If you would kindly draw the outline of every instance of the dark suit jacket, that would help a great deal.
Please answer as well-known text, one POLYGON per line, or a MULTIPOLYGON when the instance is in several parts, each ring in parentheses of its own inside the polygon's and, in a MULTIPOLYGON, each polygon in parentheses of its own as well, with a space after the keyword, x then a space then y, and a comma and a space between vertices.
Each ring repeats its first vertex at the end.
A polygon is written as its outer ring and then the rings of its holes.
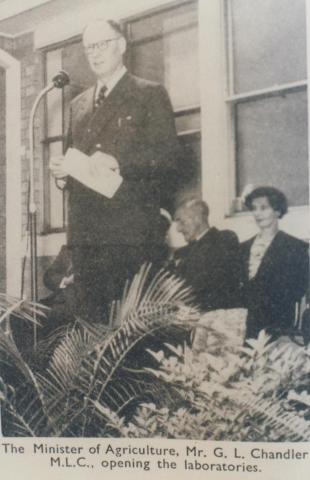
POLYGON ((249 280, 248 273, 248 267, 251 247, 255 237, 241 244, 241 255, 244 305, 248 308, 247 329, 247 337, 256 337, 261 329, 265 329, 275 337, 286 332, 293 325, 295 312, 295 303, 299 301, 305 293, 309 280, 309 264, 308 245, 304 242, 279 230, 263 257, 256 275, 253 279, 249 280))
POLYGON ((51 291, 55 291, 59 289, 59 286, 63 277, 70 275, 72 272, 72 255, 69 248, 64 244, 57 256, 53 262, 45 272, 43 278, 44 285, 51 291))
POLYGON ((228 230, 220 231, 213 227, 204 236, 198 240, 181 249, 176 255, 176 260, 179 255, 179 264, 177 261, 176 273, 185 279, 188 285, 192 287, 197 301, 201 308, 207 311, 222 308, 230 308, 235 306, 240 281, 239 274, 239 243, 237 237, 234 232, 228 230))
POLYGON ((160 221, 159 207, 164 205, 164 196, 169 184, 170 177, 177 177, 177 158, 180 153, 171 105, 165 89, 160 85, 137 78, 126 73, 110 93, 102 105, 94 111, 94 86, 73 100, 71 108, 71 120, 67 146, 74 146, 89 156, 98 149, 117 158, 124 181, 112 200, 94 192, 73 179, 69 177, 68 188, 70 193, 69 202, 69 241, 76 245, 126 244, 136 245, 156 242, 156 233, 160 221))

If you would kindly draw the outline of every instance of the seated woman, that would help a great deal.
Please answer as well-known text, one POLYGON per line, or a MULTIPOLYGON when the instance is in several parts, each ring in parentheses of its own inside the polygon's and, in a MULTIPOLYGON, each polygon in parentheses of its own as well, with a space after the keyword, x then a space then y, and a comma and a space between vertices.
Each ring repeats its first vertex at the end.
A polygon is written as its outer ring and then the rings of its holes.
POLYGON ((281 335, 287 334, 294 324, 295 310, 295 305, 306 292, 309 276, 309 256, 307 243, 279 230, 278 220, 287 212, 287 199, 282 192, 272 187, 259 187, 252 191, 245 199, 246 206, 251 210, 260 232, 256 236, 241 244, 241 253, 243 288, 243 301, 248 311, 246 330, 246 338, 256 338, 260 330, 264 329, 275 339, 281 335))

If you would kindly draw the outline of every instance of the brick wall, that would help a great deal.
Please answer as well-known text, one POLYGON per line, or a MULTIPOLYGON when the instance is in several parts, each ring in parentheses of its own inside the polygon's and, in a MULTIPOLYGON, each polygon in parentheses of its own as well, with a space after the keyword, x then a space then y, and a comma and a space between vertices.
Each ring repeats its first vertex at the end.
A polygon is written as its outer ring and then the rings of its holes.
MULTIPOLYGON (((22 228, 23 238, 26 234, 27 224, 27 208, 28 186, 29 164, 30 153, 29 146, 29 122, 31 109, 36 97, 43 87, 43 67, 41 53, 34 51, 33 40, 33 33, 27 33, 14 39, 0 38, 0 47, 21 62, 21 92, 15 92, 21 95, 21 160, 22 170, 21 174, 22 208, 22 228)), ((5 245, 6 241, 5 232, 5 220, 6 176, 5 139, 5 71, 0 69, 0 291, 5 291, 5 283, 6 273, 5 269, 6 257, 5 245)), ((35 128, 35 198, 38 209, 38 232, 42 231, 43 219, 43 151, 41 142, 43 138, 43 107, 40 108, 36 117, 35 128)), ((29 276, 27 272, 26 291, 29 292, 29 276)), ((29 260, 27 264, 27 269, 29 269, 29 260)))
MULTIPOLYGON (((27 234, 28 215, 27 210, 30 149, 29 142, 29 131, 30 113, 35 100, 44 85, 43 68, 43 64, 40 52, 34 51, 33 38, 33 33, 28 33, 16 38, 14 46, 14 55, 21 63, 21 115, 22 171, 21 179, 22 201, 22 232, 24 239, 27 234)), ((34 170, 35 182, 34 186, 35 200, 37 208, 37 229, 38 233, 42 231, 43 221, 43 158, 43 153, 42 140, 44 135, 43 124, 43 106, 40 106, 35 119, 35 141, 34 170)), ((26 264, 25 287, 25 293, 30 297, 30 278, 29 271, 30 263, 28 258, 26 264)), ((39 274, 38 277, 40 287, 42 275, 40 271, 41 259, 38 259, 38 265, 39 274)))
MULTIPOLYGON (((42 61, 40 52, 35 52, 33 45, 33 34, 29 33, 19 37, 15 40, 14 51, 14 55, 21 63, 21 127, 22 157, 22 227, 23 235, 25 234, 27 223, 27 206, 28 184, 29 162, 30 157, 29 142, 29 124, 31 108, 38 94, 43 87, 43 80, 42 61)), ((41 143, 43 136, 43 125, 42 108, 41 106, 36 117, 35 128, 35 198, 38 208, 38 230, 41 231, 43 204, 43 152, 41 143)))

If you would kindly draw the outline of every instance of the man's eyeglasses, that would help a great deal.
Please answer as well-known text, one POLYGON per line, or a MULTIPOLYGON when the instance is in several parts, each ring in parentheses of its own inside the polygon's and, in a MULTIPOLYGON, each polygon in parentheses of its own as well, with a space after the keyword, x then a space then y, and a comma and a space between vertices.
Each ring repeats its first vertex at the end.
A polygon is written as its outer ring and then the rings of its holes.
POLYGON ((86 45, 85 46, 84 48, 87 54, 91 54, 90 55, 94 53, 95 49, 98 49, 99 52, 102 52, 108 49, 110 42, 111 42, 120 38, 119 35, 118 37, 114 37, 109 39, 107 39, 94 43, 86 45))

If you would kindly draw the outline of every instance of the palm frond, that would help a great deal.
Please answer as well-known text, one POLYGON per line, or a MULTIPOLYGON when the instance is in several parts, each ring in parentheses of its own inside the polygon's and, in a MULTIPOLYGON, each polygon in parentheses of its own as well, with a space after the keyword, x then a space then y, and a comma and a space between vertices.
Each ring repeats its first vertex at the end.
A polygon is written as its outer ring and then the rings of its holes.
POLYGON ((32 302, 25 299, 19 299, 0 292, 0 324, 9 319, 10 315, 14 314, 15 317, 20 318, 26 320, 30 322, 39 324, 37 317, 44 317, 49 308, 41 304, 32 302))
MULTIPOLYGON (((92 401, 98 401, 115 411, 120 411, 136 398, 148 392, 135 379, 125 380, 122 369, 128 355, 138 343, 161 328, 165 328, 175 323, 185 325, 187 320, 198 319, 198 311, 191 306, 187 306, 191 293, 181 280, 162 271, 150 279, 150 266, 143 266, 130 285, 127 285, 121 301, 114 304, 109 324, 114 325, 114 329, 104 326, 93 326, 79 320, 77 324, 58 345, 45 375, 40 376, 41 389, 45 392, 45 401, 48 406, 48 411, 57 423, 61 423, 65 411, 68 422, 66 428, 69 428, 70 422, 87 412, 92 401)), ((86 429, 87 419, 83 425, 86 429)))
POLYGON ((11 335, 0 328, 0 359, 4 364, 8 361, 18 369, 22 374, 25 377, 26 381, 35 382, 35 378, 31 370, 19 351, 13 339, 12 335, 11 335))

